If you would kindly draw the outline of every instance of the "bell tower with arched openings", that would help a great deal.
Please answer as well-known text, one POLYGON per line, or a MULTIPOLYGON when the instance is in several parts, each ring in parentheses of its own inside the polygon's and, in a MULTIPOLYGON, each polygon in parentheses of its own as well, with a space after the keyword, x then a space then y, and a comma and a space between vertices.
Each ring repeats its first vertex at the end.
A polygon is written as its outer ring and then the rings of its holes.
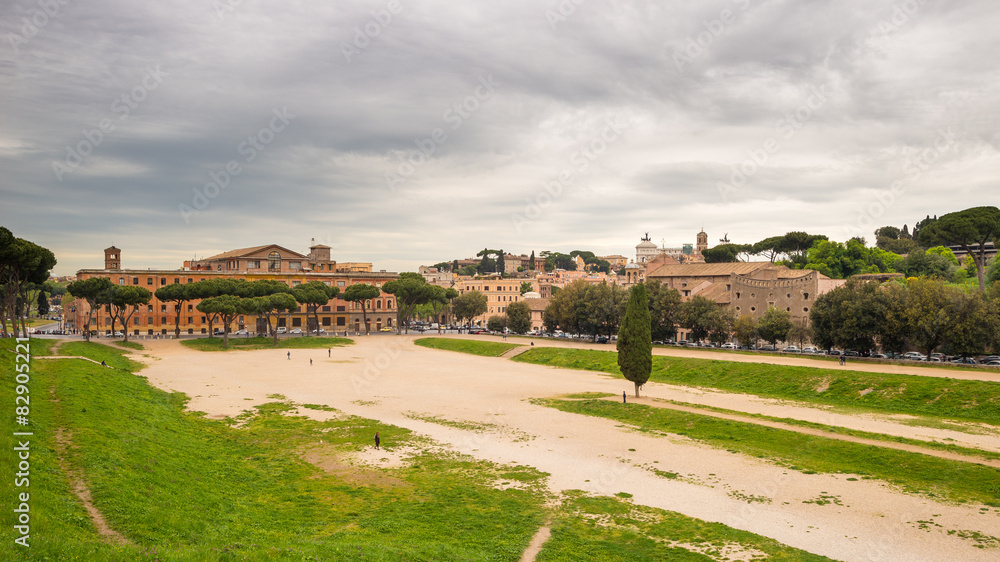
POLYGON ((120 253, 120 249, 119 249, 112 245, 112 246, 104 250, 105 258, 105 270, 121 270, 120 253))
POLYGON ((696 236, 696 253, 701 254, 704 250, 708 248, 708 236, 706 232, 702 229, 696 236))

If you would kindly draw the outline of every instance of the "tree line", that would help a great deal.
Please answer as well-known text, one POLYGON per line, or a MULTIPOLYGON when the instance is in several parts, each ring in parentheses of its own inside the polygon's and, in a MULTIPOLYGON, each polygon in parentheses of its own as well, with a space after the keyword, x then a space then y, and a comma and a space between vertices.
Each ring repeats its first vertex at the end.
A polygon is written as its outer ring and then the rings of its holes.
POLYGON ((38 301, 39 310, 47 309, 47 300, 43 305, 44 297, 40 300, 34 295, 44 295, 43 287, 57 261, 53 253, 49 250, 25 239, 15 237, 9 229, 0 226, 0 300, 0 324, 3 337, 28 337, 26 318, 32 303, 38 301))
POLYGON ((865 238, 853 238, 845 243, 831 241, 825 236, 798 231, 764 239, 753 244, 722 244, 701 252, 707 263, 748 261, 752 255, 795 269, 812 269, 834 279, 845 279, 854 275, 868 273, 901 273, 909 277, 930 277, 957 283, 975 277, 981 290, 1000 277, 995 261, 992 266, 987 255, 987 243, 995 243, 1000 236, 1000 210, 995 207, 975 207, 933 218, 929 216, 915 224, 912 232, 906 227, 883 226, 875 231, 876 247, 867 247, 865 238), (947 246, 959 246, 968 253, 966 259, 961 263, 947 246))

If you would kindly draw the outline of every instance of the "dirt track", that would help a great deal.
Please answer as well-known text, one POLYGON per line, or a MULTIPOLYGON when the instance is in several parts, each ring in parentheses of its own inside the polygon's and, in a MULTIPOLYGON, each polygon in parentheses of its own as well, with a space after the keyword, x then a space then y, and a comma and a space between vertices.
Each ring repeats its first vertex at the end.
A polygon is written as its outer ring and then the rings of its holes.
MULTIPOLYGON (((956 536, 970 529, 1000 538, 1000 511, 993 509, 981 514, 978 506, 952 506, 897 492, 875 481, 849 480, 850 475, 809 475, 679 438, 659 438, 637 433, 608 420, 574 415, 530 404, 527 399, 584 391, 631 392, 631 382, 601 374, 529 365, 498 358, 485 358, 412 346, 413 336, 359 338, 354 346, 334 349, 328 360, 326 350, 293 350, 289 361, 284 350, 217 353, 195 353, 172 341, 147 341, 150 366, 142 373, 163 389, 183 391, 192 397, 190 408, 216 416, 235 415, 277 392, 298 403, 317 403, 420 432, 463 453, 498 462, 529 465, 551 474, 549 481, 552 490, 581 489, 602 494, 629 492, 636 502, 726 524, 774 538, 783 543, 842 560, 996 560, 998 549, 978 549, 971 540, 956 536), (496 430, 473 432, 414 419, 413 414, 488 424, 496 430), (680 474, 678 479, 661 478, 650 469, 680 474), (837 498, 834 503, 815 503, 821 496, 837 498), (928 530, 920 529, 917 521, 934 521, 928 530)), ((644 395, 783 417, 798 417, 827 424, 844 419, 859 429, 877 432, 890 427, 911 437, 936 438, 930 429, 909 427, 888 419, 871 419, 749 397, 649 383, 644 389, 644 395)), ((982 439, 984 447, 1000 449, 998 437, 949 432, 969 440, 982 439)), ((806 358, 776 358, 770 360, 809 362, 806 358)), ((745 356, 721 353, 728 361, 745 356)))

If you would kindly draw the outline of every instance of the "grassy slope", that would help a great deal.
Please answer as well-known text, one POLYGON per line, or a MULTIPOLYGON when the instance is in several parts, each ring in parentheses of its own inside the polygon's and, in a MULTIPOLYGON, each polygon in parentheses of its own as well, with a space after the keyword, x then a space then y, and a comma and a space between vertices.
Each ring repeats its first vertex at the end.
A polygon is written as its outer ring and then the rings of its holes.
POLYGON ((689 437, 722 448, 760 458, 767 458, 794 469, 817 472, 856 474, 889 482, 906 490, 953 501, 976 501, 1000 507, 1000 469, 890 449, 886 449, 800 433, 661 408, 599 400, 571 401, 548 399, 536 402, 562 411, 611 419, 636 426, 644 431, 660 431, 689 437))
POLYGON ((493 357, 497 357, 508 351, 522 345, 498 342, 465 340, 461 339, 437 338, 423 338, 414 341, 414 343, 421 346, 436 349, 461 352, 476 355, 493 357))
MULTIPOLYGON (((516 560, 543 518, 542 495, 537 487, 544 475, 529 469, 501 467, 456 456, 423 455, 410 467, 390 471, 370 470, 362 483, 351 483, 301 461, 295 452, 316 446, 321 437, 332 450, 346 453, 364 447, 377 429, 389 447, 405 446, 417 440, 408 431, 360 418, 346 417, 323 423, 280 414, 290 406, 272 403, 240 429, 182 412, 185 397, 150 388, 143 379, 121 369, 106 369, 85 361, 35 361, 31 393, 40 399, 52 391, 59 402, 39 405, 31 418, 37 421, 33 453, 32 508, 39 515, 32 523, 32 557, 137 559, 154 550, 161 559, 219 558, 226 551, 231 556, 381 560, 419 559, 516 560), (57 427, 71 428, 74 446, 69 462, 82 467, 95 502, 113 528, 123 533, 134 545, 113 548, 100 542, 53 459, 53 437, 57 427), (535 490, 495 490, 491 485, 495 479, 525 481, 535 490)), ((80 342, 64 352, 106 359, 110 365, 129 365, 112 348, 80 342)), ((12 540, 4 540, 0 557, 10 559, 12 540)), ((12 386, 5 380, 2 397, 12 404, 12 386)), ((9 463, 4 463, 2 478, 12 482, 9 463)))
POLYGON ((236 336, 230 336, 228 340, 228 348, 222 348, 222 337, 217 337, 182 340, 182 345, 200 351, 231 351, 235 349, 242 350, 277 349, 318 349, 343 346, 355 343, 350 338, 331 337, 286 337, 278 339, 278 345, 274 347, 272 339, 259 337, 247 338, 236 336))
MULTIPOLYGON (((936 416, 1000 424, 1000 383, 905 375, 884 374, 809 367, 800 367, 654 356, 650 382, 706 387, 773 398, 790 399, 820 404, 857 407, 877 411, 936 416), (818 393, 817 388, 829 384, 828 390, 818 393)), ((537 347, 517 356, 512 360, 538 364, 619 374, 615 352, 537 347)))

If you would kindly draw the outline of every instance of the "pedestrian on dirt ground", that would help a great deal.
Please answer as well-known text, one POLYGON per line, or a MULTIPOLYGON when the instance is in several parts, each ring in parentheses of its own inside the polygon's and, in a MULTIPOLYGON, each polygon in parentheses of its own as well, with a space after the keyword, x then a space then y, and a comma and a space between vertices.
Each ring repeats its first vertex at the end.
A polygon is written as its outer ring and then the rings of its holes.
POLYGON ((289 361, 290 359, 290 352, 291 351, 287 352, 287 357, 289 361))
POLYGON ((379 432, 376 432, 375 436, 374 437, 375 447, 377 450, 380 449, 380 441, 379 432))
POLYGON ((329 350, 328 348, 328 357, 331 357, 332 349, 331 347, 329 350))
POLYGON ((623 403, 627 403, 626 398, 626 393, 627 392, 623 391, 623 403))
POLYGON ((842 366, 846 364, 846 356, 841 354, 839 362, 842 366))
POLYGON ((313 364, 313 361, 311 357, 309 361, 310 366, 314 365, 313 364))

